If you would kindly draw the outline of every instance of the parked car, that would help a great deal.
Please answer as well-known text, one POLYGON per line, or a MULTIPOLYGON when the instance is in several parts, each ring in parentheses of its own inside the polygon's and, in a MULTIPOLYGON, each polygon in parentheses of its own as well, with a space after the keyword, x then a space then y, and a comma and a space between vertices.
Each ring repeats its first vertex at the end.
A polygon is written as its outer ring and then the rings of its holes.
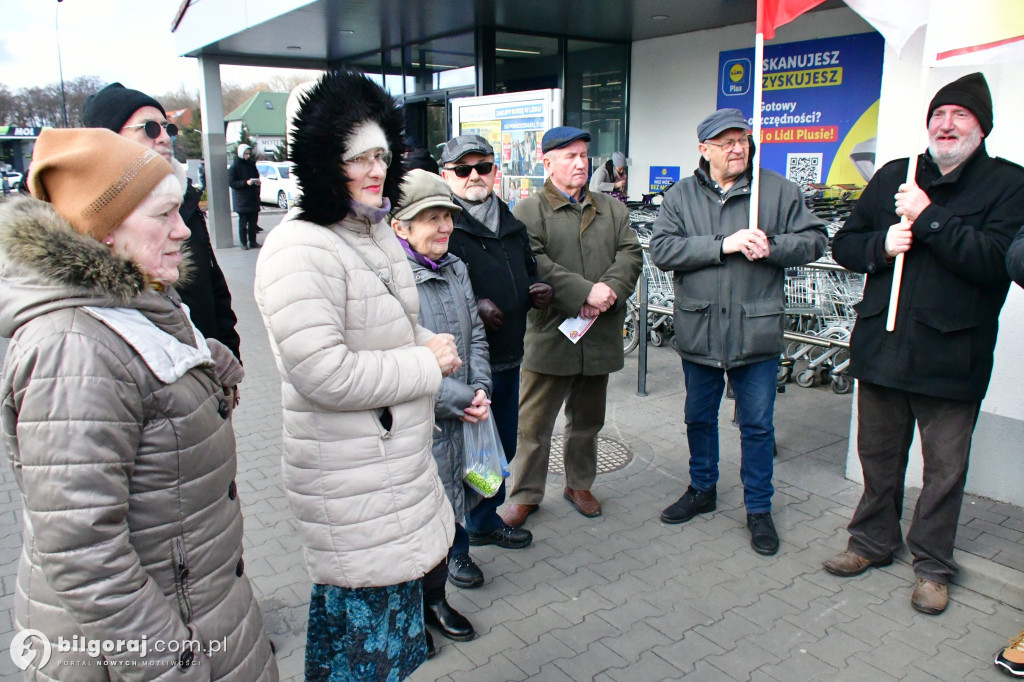
POLYGON ((12 170, 2 171, 2 179, 0 179, 0 184, 6 181, 7 186, 9 193, 14 193, 18 191, 18 187, 23 178, 22 173, 12 170))
POLYGON ((291 170, 291 164, 286 162, 257 162, 257 168, 261 177, 260 196, 261 203, 274 204, 284 209, 293 207, 301 194, 291 170))

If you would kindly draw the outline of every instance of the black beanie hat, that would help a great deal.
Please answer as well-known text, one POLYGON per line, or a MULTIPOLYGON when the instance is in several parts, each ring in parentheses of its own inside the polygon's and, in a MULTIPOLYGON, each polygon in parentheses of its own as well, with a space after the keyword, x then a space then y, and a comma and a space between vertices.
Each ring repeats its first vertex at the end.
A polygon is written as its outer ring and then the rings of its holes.
POLYGON ((993 126, 993 106, 990 91, 985 78, 980 72, 975 72, 950 83, 940 88, 930 103, 926 121, 926 126, 936 108, 945 105, 959 105, 971 111, 977 118, 984 136, 988 136, 993 126))
POLYGON ((166 116, 164 108, 153 98, 139 91, 126 88, 120 83, 114 82, 88 97, 83 108, 83 126, 93 128, 106 128, 116 133, 120 132, 126 122, 138 109, 148 106, 155 107, 166 116))

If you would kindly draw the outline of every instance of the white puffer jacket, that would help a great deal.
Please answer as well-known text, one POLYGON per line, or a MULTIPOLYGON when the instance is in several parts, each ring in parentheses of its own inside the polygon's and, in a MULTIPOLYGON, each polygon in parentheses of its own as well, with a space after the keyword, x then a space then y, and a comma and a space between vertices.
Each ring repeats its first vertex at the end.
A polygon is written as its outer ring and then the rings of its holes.
POLYGON ((433 399, 443 380, 433 352, 421 345, 434 335, 414 322, 418 313, 418 294, 403 250, 389 225, 351 214, 328 228, 290 216, 267 237, 256 267, 255 294, 282 380, 284 480, 291 507, 299 522, 308 571, 313 582, 351 588, 390 585, 422 577, 445 557, 454 533, 453 516, 431 454, 433 399), (390 412, 391 429, 382 425, 381 412, 390 412))

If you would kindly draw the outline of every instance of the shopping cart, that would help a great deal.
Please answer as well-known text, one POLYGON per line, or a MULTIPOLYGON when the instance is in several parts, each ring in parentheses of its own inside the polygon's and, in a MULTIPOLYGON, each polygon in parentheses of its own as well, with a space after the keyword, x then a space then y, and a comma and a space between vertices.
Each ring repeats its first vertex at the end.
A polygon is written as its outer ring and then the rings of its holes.
POLYGON ((780 386, 793 379, 799 386, 808 387, 829 381, 834 392, 841 394, 851 390, 852 383, 847 375, 849 364, 849 340, 856 316, 854 306, 862 298, 864 279, 863 274, 853 273, 823 259, 818 262, 787 270, 785 283, 787 324, 784 336, 787 343, 777 377, 780 386))

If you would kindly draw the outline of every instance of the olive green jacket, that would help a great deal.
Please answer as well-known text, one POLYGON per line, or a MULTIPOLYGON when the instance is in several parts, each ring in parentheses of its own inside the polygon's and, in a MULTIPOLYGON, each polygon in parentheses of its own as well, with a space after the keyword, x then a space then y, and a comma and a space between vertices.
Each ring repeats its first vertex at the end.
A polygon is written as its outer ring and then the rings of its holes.
POLYGON ((537 260, 539 280, 551 283, 554 290, 552 303, 546 310, 530 310, 525 340, 524 370, 560 376, 609 374, 623 367, 622 333, 627 299, 633 292, 642 268, 642 250, 634 232, 629 226, 629 210, 624 204, 606 195, 587 191, 581 203, 571 203, 548 179, 540 192, 518 204, 513 211, 516 218, 527 226, 531 245, 537 260), (578 316, 593 286, 596 282, 603 282, 613 289, 617 296, 616 304, 602 314, 575 345, 557 328, 565 319, 578 316))

